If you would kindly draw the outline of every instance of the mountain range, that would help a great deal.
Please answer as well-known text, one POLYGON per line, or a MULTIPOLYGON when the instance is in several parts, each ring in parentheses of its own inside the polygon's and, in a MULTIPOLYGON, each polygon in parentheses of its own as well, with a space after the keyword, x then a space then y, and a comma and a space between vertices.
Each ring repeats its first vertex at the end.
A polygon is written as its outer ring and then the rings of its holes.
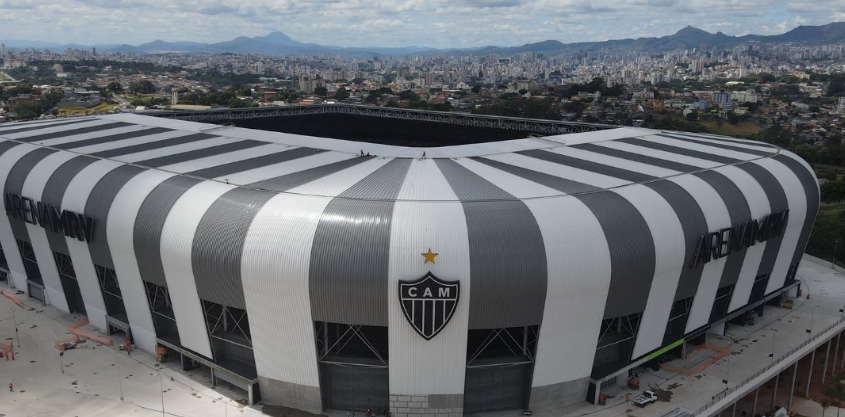
POLYGON ((414 46, 395 48, 371 47, 337 47, 297 41, 278 31, 265 36, 253 37, 239 37, 234 40, 216 43, 154 41, 135 46, 129 45, 93 45, 63 44, 14 40, 6 41, 7 47, 19 49, 29 47, 62 51, 68 48, 85 49, 96 47, 98 51, 142 54, 176 52, 197 54, 232 53, 237 54, 256 53, 272 56, 279 56, 304 54, 308 55, 328 53, 352 57, 369 57, 381 55, 434 55, 497 54, 501 56, 509 56, 529 52, 543 53, 549 55, 569 55, 605 49, 616 49, 635 50, 648 53, 657 53, 680 49, 698 48, 702 43, 708 48, 724 49, 751 43, 795 43, 811 45, 818 45, 845 42, 845 22, 837 22, 819 26, 800 26, 783 34, 768 36, 757 35, 731 36, 718 32, 713 34, 689 25, 670 36, 590 42, 566 43, 550 40, 513 47, 490 46, 464 49, 438 49, 414 46))

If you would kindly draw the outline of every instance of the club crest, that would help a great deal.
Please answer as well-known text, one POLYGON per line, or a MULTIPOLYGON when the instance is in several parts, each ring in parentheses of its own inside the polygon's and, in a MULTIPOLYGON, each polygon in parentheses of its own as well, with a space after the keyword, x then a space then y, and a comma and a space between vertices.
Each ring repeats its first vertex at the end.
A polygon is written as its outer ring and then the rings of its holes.
POLYGON ((437 335, 447 324, 456 310, 460 290, 459 281, 445 281, 441 280, 429 272, 420 279, 413 281, 399 281, 399 296, 401 307, 406 318, 419 335, 428 340, 437 335))

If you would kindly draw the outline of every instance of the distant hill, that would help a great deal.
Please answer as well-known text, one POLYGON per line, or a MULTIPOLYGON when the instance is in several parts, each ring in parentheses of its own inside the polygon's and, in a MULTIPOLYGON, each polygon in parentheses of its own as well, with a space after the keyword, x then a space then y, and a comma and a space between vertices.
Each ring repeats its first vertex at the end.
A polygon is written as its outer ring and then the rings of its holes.
MULTIPOLYGON (((714 34, 688 26, 669 36, 613 40, 596 42, 562 43, 554 39, 512 47, 492 46, 462 49, 438 49, 413 46, 397 48, 367 47, 340 47, 300 42, 277 30, 265 36, 251 37, 241 37, 228 41, 216 43, 182 42, 170 42, 159 40, 135 46, 129 45, 95 45, 99 51, 142 54, 168 52, 179 52, 196 54, 217 53, 233 53, 238 54, 255 53, 274 56, 306 54, 332 54, 363 58, 381 55, 438 54, 463 55, 468 54, 495 54, 506 56, 535 52, 550 55, 574 54, 605 49, 622 49, 654 53, 666 52, 671 50, 697 48, 703 43, 708 48, 728 48, 748 43, 797 43, 815 45, 845 42, 845 21, 819 26, 800 26, 784 34, 769 36, 754 35, 732 36, 718 32, 714 34)), ((6 41, 7 47, 16 48, 32 47, 60 51, 69 48, 88 48, 92 46, 72 45, 14 40, 6 41)))

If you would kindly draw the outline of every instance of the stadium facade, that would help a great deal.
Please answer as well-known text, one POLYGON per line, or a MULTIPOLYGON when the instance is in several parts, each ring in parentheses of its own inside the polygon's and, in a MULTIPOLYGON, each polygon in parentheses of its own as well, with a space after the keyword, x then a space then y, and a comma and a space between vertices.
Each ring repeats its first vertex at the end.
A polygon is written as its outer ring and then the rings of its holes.
POLYGON ((210 367, 213 377, 247 389, 255 399, 308 411, 390 409, 395 414, 470 414, 485 411, 555 407, 595 398, 604 385, 624 382, 630 367, 700 340, 707 329, 776 296, 792 283, 818 208, 819 190, 812 169, 796 155, 767 144, 722 137, 631 128, 423 149, 286 134, 134 115, 117 115, 0 125, 0 170, 6 216, 0 216, 0 271, 14 287, 63 311, 85 314, 92 325, 110 333, 125 332, 138 347, 151 352, 164 345, 185 369, 210 367))

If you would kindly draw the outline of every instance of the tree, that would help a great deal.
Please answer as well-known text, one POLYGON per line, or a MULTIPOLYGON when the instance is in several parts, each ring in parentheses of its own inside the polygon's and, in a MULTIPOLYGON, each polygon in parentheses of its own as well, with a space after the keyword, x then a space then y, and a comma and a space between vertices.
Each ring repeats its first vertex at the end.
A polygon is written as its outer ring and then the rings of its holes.
POLYGON ((826 409, 827 408, 831 405, 827 399, 823 399, 819 402, 823 410, 823 412, 822 417, 824 417, 826 409))
POLYGON ((147 80, 141 80, 143 81, 134 82, 130 84, 130 92, 137 94, 150 94, 154 93, 158 90, 151 81, 147 80))
POLYGON ((314 88, 314 93, 319 96, 324 97, 327 95, 327 88, 323 86, 319 86, 314 88))
POLYGON ((694 122, 698 120, 698 115, 696 111, 692 111, 685 116, 687 121, 694 122))
POLYGON ((478 94, 480 92, 481 86, 479 85, 474 85, 471 89, 472 92, 476 94, 478 94))
POLYGON ((335 98, 338 100, 343 100, 348 99, 350 95, 348 90, 343 87, 339 87, 335 93, 335 98))
POLYGON ((740 119, 739 115, 738 115, 732 111, 728 112, 727 116, 728 120, 731 124, 735 125, 739 123, 740 119))
POLYGON ((412 102, 417 101, 420 99, 419 95, 410 90, 405 90, 400 92, 398 96, 402 100, 408 100, 412 102))
POLYGON ((842 383, 841 380, 836 380, 825 387, 824 392, 825 395, 834 399, 833 405, 837 407, 837 417, 839 416, 839 408, 843 400, 845 400, 845 384, 842 383))

